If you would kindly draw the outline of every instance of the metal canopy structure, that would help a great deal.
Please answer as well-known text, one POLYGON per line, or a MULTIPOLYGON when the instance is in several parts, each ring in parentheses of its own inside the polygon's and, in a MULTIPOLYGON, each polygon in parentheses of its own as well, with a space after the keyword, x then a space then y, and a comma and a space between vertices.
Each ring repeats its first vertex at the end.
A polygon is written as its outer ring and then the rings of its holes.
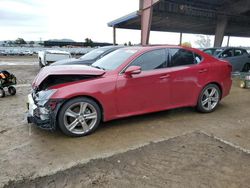
POLYGON ((108 23, 108 26, 116 28, 137 29, 142 29, 142 39, 143 37, 143 32, 147 32, 143 28, 144 23, 149 23, 149 30, 156 31, 163 31, 185 33, 215 35, 215 46, 221 46, 224 35, 229 36, 250 37, 250 0, 140 0, 140 7, 138 11, 108 23), (151 13, 148 18, 143 20, 143 13, 149 9, 151 13))

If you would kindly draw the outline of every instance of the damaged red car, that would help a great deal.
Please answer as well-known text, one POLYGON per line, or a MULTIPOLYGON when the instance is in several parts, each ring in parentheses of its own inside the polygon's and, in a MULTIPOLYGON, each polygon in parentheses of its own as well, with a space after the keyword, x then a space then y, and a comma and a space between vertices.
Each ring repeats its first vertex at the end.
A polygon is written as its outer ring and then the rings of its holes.
POLYGON ((28 123, 34 123, 44 129, 54 130, 59 127, 63 133, 70 136, 83 136, 91 133, 98 127, 100 123, 119 118, 148 113, 182 107, 196 107, 198 111, 206 113, 214 111, 218 105, 221 99, 229 94, 232 82, 231 77, 232 66, 226 61, 219 60, 196 49, 177 46, 142 46, 138 47, 131 47, 119 49, 102 58, 90 66, 80 65, 49 66, 42 69, 35 79, 32 85, 32 92, 28 97, 28 123))

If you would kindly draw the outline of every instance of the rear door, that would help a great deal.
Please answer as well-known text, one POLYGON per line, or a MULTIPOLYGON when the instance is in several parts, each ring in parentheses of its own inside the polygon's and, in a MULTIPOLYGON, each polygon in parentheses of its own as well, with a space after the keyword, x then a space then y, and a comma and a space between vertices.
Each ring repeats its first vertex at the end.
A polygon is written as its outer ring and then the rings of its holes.
POLYGON ((203 87, 205 82, 209 79, 209 63, 202 63, 202 58, 200 55, 196 54, 191 51, 185 49, 171 48, 169 51, 169 61, 168 68, 171 73, 171 87, 170 85, 171 92, 170 96, 171 102, 171 107, 177 107, 195 105, 197 101, 198 96, 202 87, 203 87))
POLYGON ((116 96, 117 108, 119 112, 120 116, 143 113, 148 112, 160 110, 168 106, 169 104, 169 75, 167 71, 166 64, 167 55, 166 53, 166 49, 159 49, 151 51, 145 53, 133 61, 129 66, 140 66, 142 70, 141 74, 136 74, 131 77, 127 77, 123 74, 119 74, 117 82, 117 91, 116 96))
POLYGON ((235 48, 234 51, 234 58, 233 56, 232 60, 234 63, 234 71, 241 71, 239 72, 243 71, 244 67, 244 66, 246 63, 250 63, 249 59, 249 55, 246 50, 242 49, 239 49, 235 48))

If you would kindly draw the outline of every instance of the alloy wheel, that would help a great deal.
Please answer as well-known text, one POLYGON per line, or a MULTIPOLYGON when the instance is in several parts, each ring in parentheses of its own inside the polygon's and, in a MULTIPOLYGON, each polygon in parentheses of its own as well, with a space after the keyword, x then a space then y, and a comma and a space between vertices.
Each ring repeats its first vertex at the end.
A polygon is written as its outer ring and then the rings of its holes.
POLYGON ((208 89, 207 87, 203 93, 201 100, 201 104, 203 108, 207 111, 212 111, 217 105, 220 99, 219 97, 220 95, 218 89, 214 87, 208 87, 208 89))
POLYGON ((64 114, 64 124, 68 131, 69 131, 74 134, 83 134, 87 133, 92 130, 98 120, 97 111, 93 105, 87 102, 77 102, 68 107, 64 114))

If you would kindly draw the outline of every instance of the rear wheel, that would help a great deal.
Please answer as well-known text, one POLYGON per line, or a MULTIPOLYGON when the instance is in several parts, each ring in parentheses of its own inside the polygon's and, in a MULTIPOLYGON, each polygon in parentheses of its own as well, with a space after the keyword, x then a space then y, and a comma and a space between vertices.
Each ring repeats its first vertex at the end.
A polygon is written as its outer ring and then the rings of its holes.
POLYGON ((246 63, 243 68, 242 71, 243 72, 249 72, 250 70, 250 64, 248 63, 246 63))
POLYGON ((100 122, 101 118, 101 112, 100 108, 96 102, 88 98, 84 97, 79 97, 81 98, 76 98, 72 99, 64 104, 59 113, 58 118, 58 124, 63 133, 69 136, 76 136, 74 137, 84 136, 89 134, 93 132, 98 126, 100 122))
POLYGON ((0 88, 0 98, 6 97, 5 96, 5 92, 3 88, 0 88))
POLYGON ((9 87, 8 88, 8 93, 11 95, 15 95, 16 94, 16 90, 15 87, 11 86, 9 87))
POLYGON ((218 105, 221 97, 221 92, 217 85, 213 84, 209 84, 203 89, 199 97, 197 106, 197 110, 204 113, 208 113, 214 111, 218 105))

